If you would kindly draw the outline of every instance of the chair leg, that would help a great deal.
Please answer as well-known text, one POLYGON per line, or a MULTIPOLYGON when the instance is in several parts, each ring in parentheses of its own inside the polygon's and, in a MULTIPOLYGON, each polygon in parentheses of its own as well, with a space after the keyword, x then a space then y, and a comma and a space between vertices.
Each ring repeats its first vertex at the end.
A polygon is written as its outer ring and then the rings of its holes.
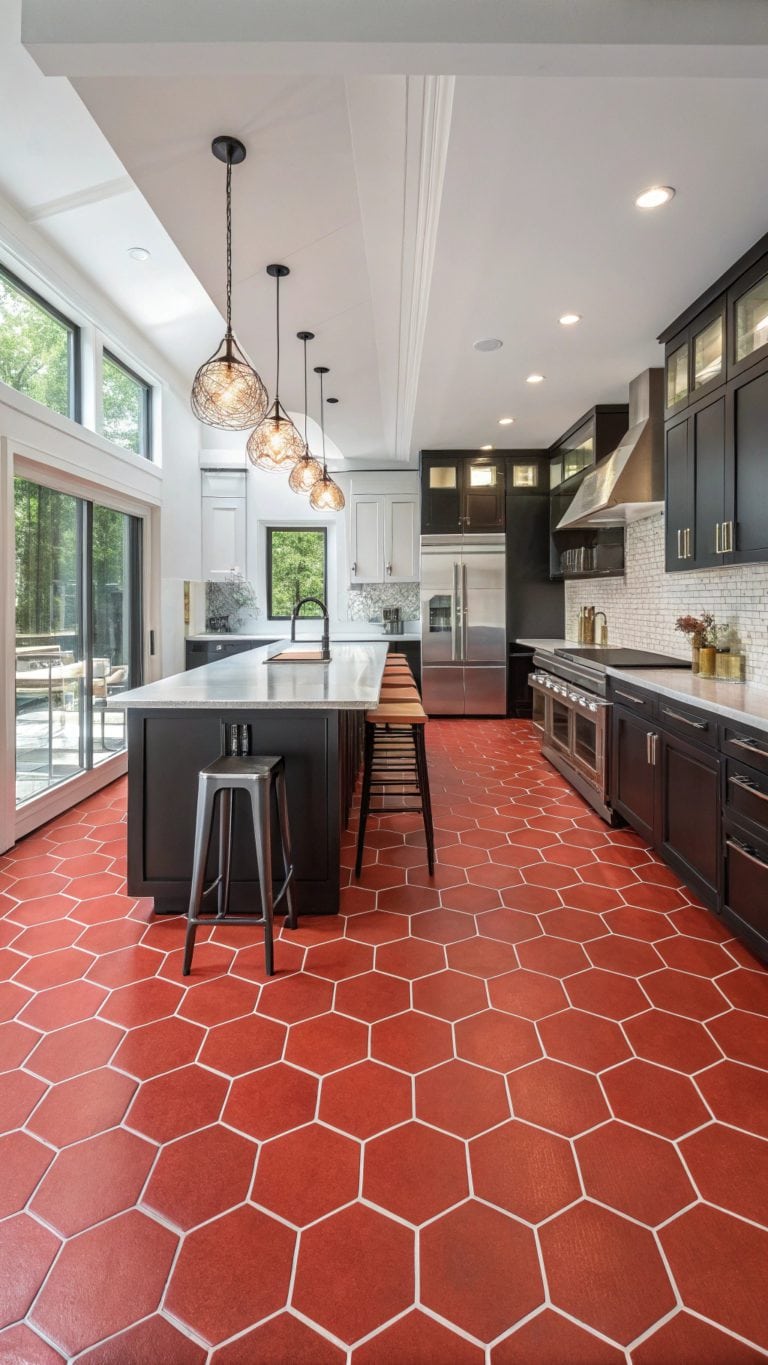
POLYGON ((217 913, 219 918, 226 916, 229 910, 231 870, 233 815, 233 789, 225 788, 220 791, 219 800, 219 884, 217 892, 217 913))
POLYGON ((370 806, 370 798, 375 727, 371 724, 366 723, 364 742, 363 777, 355 869, 355 875, 358 879, 361 874, 364 849, 365 833, 370 806))
POLYGON ((268 783, 260 781, 251 793, 256 849, 260 884, 265 937, 265 970, 268 977, 274 974, 272 867, 271 852, 270 788, 268 783))
POLYGON ((414 727, 415 733, 415 744, 419 783, 421 790, 421 802, 427 849, 428 869, 430 875, 434 874, 434 834, 425 739, 425 726, 414 727))
POLYGON ((183 967, 183 975, 189 975, 192 961, 197 927, 196 920, 199 914, 202 899, 206 867, 208 858, 213 810, 213 792, 203 776, 199 777, 194 846, 194 857, 186 933, 183 967))
POLYGON ((276 790, 284 871, 286 882, 285 898, 287 907, 286 924, 289 929, 294 930, 298 927, 295 902, 293 895, 293 875, 292 852, 284 770, 279 770, 276 776, 276 790))

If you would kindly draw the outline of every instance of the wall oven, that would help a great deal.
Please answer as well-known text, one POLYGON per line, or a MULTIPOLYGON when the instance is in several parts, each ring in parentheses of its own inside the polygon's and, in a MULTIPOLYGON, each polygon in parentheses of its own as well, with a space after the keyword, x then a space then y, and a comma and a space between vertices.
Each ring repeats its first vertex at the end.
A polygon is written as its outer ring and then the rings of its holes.
POLYGON ((535 669, 529 680, 533 693, 534 721, 542 733, 541 751, 606 820, 611 820, 608 798, 609 746, 611 705, 606 699, 571 677, 558 676, 573 670, 558 667, 558 674, 551 673, 535 655, 535 669))

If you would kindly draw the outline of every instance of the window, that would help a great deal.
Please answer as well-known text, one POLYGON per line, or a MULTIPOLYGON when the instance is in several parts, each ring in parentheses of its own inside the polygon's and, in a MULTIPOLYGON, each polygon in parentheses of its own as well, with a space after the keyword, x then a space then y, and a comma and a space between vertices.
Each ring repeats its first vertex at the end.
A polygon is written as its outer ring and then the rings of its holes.
POLYGON ((102 373, 102 433, 104 437, 120 447, 151 459, 151 387, 106 350, 103 354, 102 373))
POLYGON ((53 307, 7 272, 0 268, 0 380, 56 412, 76 420, 80 419, 79 344, 79 329, 53 307))
MULTIPOLYGON (((304 597, 311 596, 326 600, 326 529, 281 528, 267 527, 267 581, 268 615, 270 619, 286 619, 290 617, 295 603, 304 597)), ((317 607, 309 606, 301 611, 302 616, 315 617, 323 615, 317 607)))

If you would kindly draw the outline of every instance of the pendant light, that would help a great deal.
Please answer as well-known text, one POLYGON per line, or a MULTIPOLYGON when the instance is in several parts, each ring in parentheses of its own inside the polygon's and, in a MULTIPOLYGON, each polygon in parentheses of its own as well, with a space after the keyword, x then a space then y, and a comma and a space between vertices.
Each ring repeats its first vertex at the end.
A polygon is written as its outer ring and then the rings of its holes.
POLYGON ((248 439, 246 450, 250 461, 259 468, 269 470, 288 469, 300 459, 306 448, 298 431, 281 404, 279 396, 280 346, 280 280, 290 273, 288 266, 277 264, 271 264, 266 267, 267 274, 276 280, 276 372, 275 397, 272 406, 248 439))
POLYGON ((313 487, 322 475, 322 467, 319 463, 311 454, 308 443, 308 388, 307 365, 307 342, 314 339, 314 333, 303 331, 296 335, 304 344, 304 453, 294 465, 289 476, 289 484, 293 492, 310 494, 313 487))
POLYGON ((345 505, 345 498, 341 489, 330 476, 327 470, 325 440, 324 413, 323 376, 329 372, 328 367, 319 366, 314 369, 320 377, 321 423, 323 464, 321 476, 314 485, 310 494, 310 504, 317 511, 342 511, 345 505))
POLYGON ((193 382, 191 396, 192 411, 199 420, 211 426, 234 430, 245 430, 261 420, 268 407, 268 395, 262 380, 249 363, 234 338, 231 322, 232 269, 231 264, 232 225, 231 220, 231 166, 241 164, 247 155, 244 144, 235 137, 222 135, 214 138, 211 150, 216 158, 226 164, 226 333, 215 353, 198 369, 193 382))

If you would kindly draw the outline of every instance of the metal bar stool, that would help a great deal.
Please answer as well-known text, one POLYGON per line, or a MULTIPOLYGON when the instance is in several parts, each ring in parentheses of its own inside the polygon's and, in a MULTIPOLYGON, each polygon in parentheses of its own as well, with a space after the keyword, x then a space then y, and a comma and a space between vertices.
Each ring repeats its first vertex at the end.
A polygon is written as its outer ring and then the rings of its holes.
POLYGON ((421 813, 426 837, 428 869, 431 876, 434 871, 434 836, 425 741, 426 714, 419 702, 388 702, 383 697, 378 707, 366 713, 362 791, 355 872, 357 878, 361 873, 368 814, 421 813), (371 802, 376 796, 385 801, 394 788, 404 798, 420 797, 420 808, 409 805, 384 805, 372 809, 371 802))
POLYGON ((229 922, 247 925, 263 925, 265 933, 265 968, 268 976, 274 975, 273 910, 285 895, 287 906, 286 925, 293 930, 298 927, 291 886, 293 874, 283 758, 275 756, 220 757, 201 771, 199 776, 192 878, 186 930, 183 975, 190 973, 197 926, 229 922), (234 790, 246 790, 250 799, 258 867, 262 912, 260 916, 229 914, 233 820, 232 796, 234 790), (284 875, 284 879, 276 898, 272 889, 271 800, 273 787, 276 795, 284 875), (204 886, 216 801, 219 808, 218 874, 209 887, 204 886), (217 913, 201 916, 202 902, 215 888, 217 892, 217 913))

